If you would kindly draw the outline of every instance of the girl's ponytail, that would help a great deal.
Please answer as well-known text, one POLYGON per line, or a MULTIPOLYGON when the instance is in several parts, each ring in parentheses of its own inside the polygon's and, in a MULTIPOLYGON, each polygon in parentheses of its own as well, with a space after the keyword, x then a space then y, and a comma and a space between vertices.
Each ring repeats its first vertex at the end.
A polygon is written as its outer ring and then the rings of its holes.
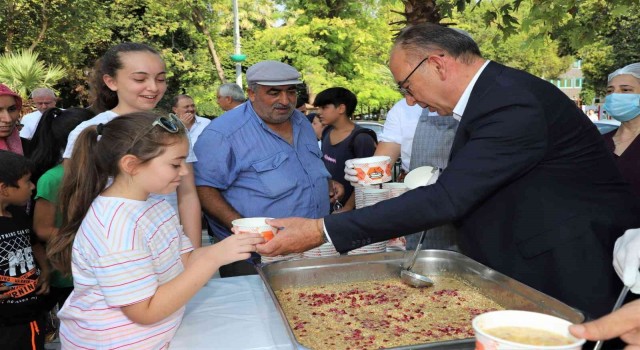
POLYGON ((47 245, 47 254, 54 268, 66 275, 71 274, 71 254, 73 241, 80 226, 93 201, 104 189, 108 180, 108 174, 99 168, 99 164, 95 159, 95 154, 100 151, 97 150, 98 134, 95 126, 90 126, 80 134, 74 146, 73 157, 69 159, 68 165, 65 169, 63 181, 60 190, 59 202, 62 213, 64 213, 62 223, 57 236, 53 237, 47 245))

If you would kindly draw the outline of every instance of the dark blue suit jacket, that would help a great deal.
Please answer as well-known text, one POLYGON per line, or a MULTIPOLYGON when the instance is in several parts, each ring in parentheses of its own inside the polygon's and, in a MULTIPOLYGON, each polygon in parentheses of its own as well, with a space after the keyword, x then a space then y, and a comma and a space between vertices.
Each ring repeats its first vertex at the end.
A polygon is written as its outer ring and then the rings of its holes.
POLYGON ((600 316, 610 311, 622 286, 612 267, 612 252, 615 239, 628 228, 640 226, 640 206, 629 185, 624 182, 597 129, 567 96, 550 83, 526 73, 491 62, 480 75, 472 91, 453 143, 450 162, 435 184, 410 191, 400 197, 356 211, 325 217, 325 225, 338 251, 347 251, 360 246, 452 222, 459 227, 458 243, 463 253, 488 266, 586 312, 590 316, 600 316))

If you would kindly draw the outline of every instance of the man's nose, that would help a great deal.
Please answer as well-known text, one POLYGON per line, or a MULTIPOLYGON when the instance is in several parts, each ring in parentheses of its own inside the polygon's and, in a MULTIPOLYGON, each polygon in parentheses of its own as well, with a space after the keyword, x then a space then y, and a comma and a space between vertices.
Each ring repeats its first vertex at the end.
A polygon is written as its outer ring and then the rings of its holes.
POLYGON ((286 91, 282 91, 278 96, 278 102, 284 105, 288 105, 292 103, 288 92, 286 91))
POLYGON ((410 106, 414 106, 416 103, 416 99, 410 94, 406 94, 405 97, 406 100, 408 105, 410 106))

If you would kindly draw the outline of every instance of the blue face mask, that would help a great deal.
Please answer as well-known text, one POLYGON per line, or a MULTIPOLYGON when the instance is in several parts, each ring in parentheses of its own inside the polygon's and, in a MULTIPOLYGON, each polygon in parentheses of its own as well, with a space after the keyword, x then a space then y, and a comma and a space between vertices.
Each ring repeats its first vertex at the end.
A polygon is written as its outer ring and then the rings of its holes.
POLYGON ((640 115, 640 94, 631 94, 613 93, 606 96, 604 106, 604 108, 611 117, 621 122, 625 122, 631 120, 640 115))

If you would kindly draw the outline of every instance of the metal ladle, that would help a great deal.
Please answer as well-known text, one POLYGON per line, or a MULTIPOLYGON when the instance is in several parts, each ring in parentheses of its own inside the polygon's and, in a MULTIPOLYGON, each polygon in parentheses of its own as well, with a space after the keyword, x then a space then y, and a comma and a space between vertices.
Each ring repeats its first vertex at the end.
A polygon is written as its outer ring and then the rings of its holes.
POLYGON ((421 249, 426 235, 426 231, 423 231, 421 235, 420 240, 412 257, 408 262, 410 264, 404 265, 408 268, 401 270, 401 278, 402 282, 410 286, 418 288, 428 287, 433 285, 434 283, 431 279, 423 275, 417 273, 413 271, 411 271, 415 263, 418 253, 421 249))
MULTIPOLYGON (((625 286, 624 286, 612 310, 612 312, 614 312, 619 309, 622 305, 629 291, 629 287, 625 286)), ((593 349, 594 350, 600 350, 603 345, 603 341, 601 341, 603 340, 597 341, 593 349)))

